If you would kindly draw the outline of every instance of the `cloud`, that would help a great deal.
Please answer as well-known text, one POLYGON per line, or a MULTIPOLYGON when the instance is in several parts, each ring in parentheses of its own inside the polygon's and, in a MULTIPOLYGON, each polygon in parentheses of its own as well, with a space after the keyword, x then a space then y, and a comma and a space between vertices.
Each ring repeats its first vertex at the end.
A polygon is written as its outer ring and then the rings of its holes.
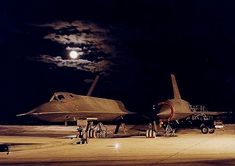
POLYGON ((110 66, 113 64, 109 61, 105 60, 103 60, 96 62, 83 59, 74 60, 70 59, 62 59, 62 57, 58 56, 42 55, 39 57, 33 59, 36 61, 40 61, 42 62, 56 65, 58 67, 67 67, 76 69, 90 72, 94 73, 107 74, 107 71, 110 71, 110 66))
POLYGON ((114 40, 110 34, 110 29, 108 28, 103 28, 93 23, 80 21, 76 21, 69 23, 70 22, 57 21, 59 22, 50 23, 42 25, 39 26, 42 27, 49 27, 56 31, 54 33, 50 33, 45 36, 44 39, 48 39, 55 42, 66 45, 71 45, 69 44, 78 45, 92 46, 95 47, 98 51, 113 55, 115 54, 115 50, 113 46, 112 47, 113 40, 114 40))
POLYGON ((105 74, 110 71, 110 67, 114 64, 110 60, 115 57, 117 53, 114 45, 115 41, 114 37, 112 37, 111 29, 108 27, 103 27, 97 24, 91 22, 79 21, 78 20, 72 22, 60 21, 39 25, 37 26, 44 28, 51 28, 50 33, 46 34, 43 38, 57 43, 65 46, 66 50, 75 50, 79 53, 80 57, 79 59, 75 60, 64 58, 60 56, 56 56, 47 54, 42 55, 39 57, 33 59, 39 61, 46 63, 54 64, 58 67, 68 67, 91 72, 97 72, 105 74))
POLYGON ((55 30, 64 30, 72 27, 73 28, 81 32, 85 32, 90 31, 94 33, 106 33, 110 32, 110 30, 106 28, 103 28, 94 23, 93 23, 86 21, 82 21, 76 20, 72 22, 60 21, 58 21, 50 23, 39 25, 37 26, 44 27, 49 27, 55 30))

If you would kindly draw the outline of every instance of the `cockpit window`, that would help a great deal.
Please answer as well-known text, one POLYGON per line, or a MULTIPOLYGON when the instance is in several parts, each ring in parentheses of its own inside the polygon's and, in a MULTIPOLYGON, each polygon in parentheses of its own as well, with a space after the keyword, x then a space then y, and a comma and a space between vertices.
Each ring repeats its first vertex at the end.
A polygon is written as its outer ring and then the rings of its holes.
POLYGON ((50 102, 54 100, 57 100, 55 96, 56 95, 53 95, 50 100, 50 102))
POLYGON ((58 100, 64 100, 66 98, 62 95, 59 95, 57 96, 58 100))

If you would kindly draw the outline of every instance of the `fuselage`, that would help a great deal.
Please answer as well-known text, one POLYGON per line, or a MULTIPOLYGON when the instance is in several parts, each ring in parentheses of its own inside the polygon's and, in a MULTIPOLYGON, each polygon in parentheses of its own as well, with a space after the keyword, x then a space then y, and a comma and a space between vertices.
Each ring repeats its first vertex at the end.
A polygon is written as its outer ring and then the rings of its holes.
POLYGON ((49 102, 43 104, 29 112, 28 114, 40 119, 51 122, 56 122, 73 121, 81 119, 96 119, 100 121, 112 121, 121 117, 129 113, 125 108, 123 103, 121 101, 102 98, 86 96, 78 95, 70 93, 64 92, 56 92, 53 96, 49 102))
POLYGON ((171 99, 161 103, 159 104, 162 105, 160 110, 157 115, 161 120, 168 121, 173 121, 182 119, 187 117, 193 114, 193 112, 191 110, 188 102, 184 100, 180 99, 171 99))

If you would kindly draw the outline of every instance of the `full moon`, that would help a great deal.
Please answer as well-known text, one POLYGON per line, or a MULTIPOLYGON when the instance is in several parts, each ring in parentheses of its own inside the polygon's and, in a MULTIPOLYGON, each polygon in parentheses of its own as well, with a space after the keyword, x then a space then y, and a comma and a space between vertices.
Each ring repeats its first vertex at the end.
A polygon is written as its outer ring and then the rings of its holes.
POLYGON ((77 59, 78 57, 78 52, 73 50, 69 52, 69 55, 71 59, 77 59))

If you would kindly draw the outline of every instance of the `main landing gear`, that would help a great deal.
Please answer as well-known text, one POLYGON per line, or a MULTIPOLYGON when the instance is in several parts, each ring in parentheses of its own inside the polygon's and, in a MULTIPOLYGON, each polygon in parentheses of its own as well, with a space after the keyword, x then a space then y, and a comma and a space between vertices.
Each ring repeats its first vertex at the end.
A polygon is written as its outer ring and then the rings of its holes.
POLYGON ((87 134, 89 138, 106 138, 108 134, 107 130, 108 131, 107 127, 105 127, 101 122, 96 125, 93 125, 93 123, 88 127, 87 134))
MULTIPOLYGON (((94 125, 93 122, 89 122, 87 126, 86 133, 87 131, 87 137, 90 138, 106 138, 112 134, 113 134, 112 132, 108 131, 108 128, 100 122, 98 124, 94 125)), ((118 133, 120 129, 121 128, 123 132, 123 134, 126 134, 126 127, 124 123, 118 123, 115 129, 114 134, 118 134, 118 133)))
POLYGON ((160 122, 157 126, 156 121, 153 121, 155 122, 149 124, 148 129, 146 131, 146 138, 155 138, 157 136, 161 136, 161 135, 169 137, 170 136, 175 136, 175 130, 169 122, 165 123, 165 124, 162 122, 160 122))

